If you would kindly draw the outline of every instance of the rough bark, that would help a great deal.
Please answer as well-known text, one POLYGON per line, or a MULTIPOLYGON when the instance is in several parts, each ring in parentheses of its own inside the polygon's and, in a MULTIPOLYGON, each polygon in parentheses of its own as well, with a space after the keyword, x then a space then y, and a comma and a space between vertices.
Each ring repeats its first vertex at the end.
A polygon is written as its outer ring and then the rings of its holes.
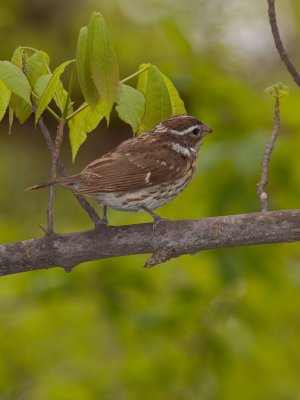
POLYGON ((145 266, 149 267, 184 254, 193 254, 205 250, 239 246, 300 241, 300 210, 289 210, 236 215, 190 220, 162 221, 154 231, 152 224, 145 224, 110 227, 81 232, 49 235, 39 238, 4 244, 0 245, 0 276, 39 269, 46 269, 57 266, 63 267, 66 271, 70 271, 75 266, 83 262, 126 255, 153 253, 145 266))

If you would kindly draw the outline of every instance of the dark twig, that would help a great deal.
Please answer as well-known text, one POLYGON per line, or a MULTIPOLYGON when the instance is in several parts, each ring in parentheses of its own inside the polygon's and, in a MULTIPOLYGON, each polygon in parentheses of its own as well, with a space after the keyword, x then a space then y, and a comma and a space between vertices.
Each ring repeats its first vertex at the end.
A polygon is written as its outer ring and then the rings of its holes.
POLYGON ((270 138, 266 146, 262 162, 261 177, 260 181, 257 185, 257 193, 261 203, 261 211, 266 212, 264 211, 269 211, 268 195, 265 191, 265 187, 268 182, 268 168, 270 160, 271 155, 274 148, 276 139, 278 135, 280 127, 280 114, 279 99, 279 95, 276 95, 275 98, 274 122, 273 130, 270 138))
MULTIPOLYGON (((57 168, 60 151, 63 138, 63 132, 65 123, 62 119, 59 123, 55 139, 54 146, 52 146, 51 153, 52 162, 51 169, 51 178, 52 180, 56 178, 57 174, 57 168)), ((52 234, 53 232, 53 213, 54 191, 54 187, 50 185, 49 190, 49 199, 47 212, 48 228, 48 234, 52 234)))
MULTIPOLYGON (((51 154, 55 153, 55 158, 56 160, 54 164, 54 156, 52 159, 52 172, 53 174, 54 165, 56 165, 61 175, 65 177, 68 175, 63 163, 62 162, 59 157, 60 148, 63 135, 63 131, 64 123, 61 123, 61 127, 59 124, 58 133, 59 133, 56 137, 56 143, 54 144, 51 137, 50 133, 46 125, 45 125, 43 117, 39 117, 38 124, 45 140, 47 145, 47 147, 51 154)), ((87 213, 92 221, 95 227, 101 226, 101 220, 97 213, 94 209, 82 195, 76 195, 74 194, 76 198, 81 206, 87 213)), ((51 216, 48 211, 53 209, 53 187, 50 187, 49 201, 47 214, 48 226, 48 233, 50 226, 50 231, 53 232, 53 221, 51 225, 51 216)), ((22 53, 22 70, 25 76, 27 76, 26 59, 26 53, 24 50, 22 53)), ((35 115, 36 111, 36 106, 32 100, 32 109, 35 115)), ((41 229, 45 231, 45 227, 41 229)))
MULTIPOLYGON (((74 194, 76 198, 79 203, 85 210, 89 216, 93 223, 95 227, 99 226, 101 224, 101 220, 97 213, 94 209, 82 195, 76 195, 74 194)), ((49 151, 52 152, 54 148, 54 144, 48 129, 44 122, 43 117, 40 117, 38 124, 40 128, 45 140, 49 151)), ((58 158, 57 162, 59 171, 62 176, 65 177, 68 175, 66 170, 62 161, 58 158)))
POLYGON ((281 59, 289 72, 299 87, 300 85, 300 76, 298 72, 295 67, 290 60, 283 46, 279 31, 276 17, 275 4, 275 0, 267 0, 269 6, 268 11, 269 19, 270 23, 275 44, 281 59))

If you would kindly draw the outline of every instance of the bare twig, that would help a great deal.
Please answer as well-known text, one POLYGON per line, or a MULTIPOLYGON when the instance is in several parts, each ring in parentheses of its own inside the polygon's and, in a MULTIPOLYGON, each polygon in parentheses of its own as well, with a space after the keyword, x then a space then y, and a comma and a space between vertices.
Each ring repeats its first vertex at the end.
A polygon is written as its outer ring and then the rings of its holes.
POLYGON ((53 177, 54 179, 56 176, 56 172, 58 164, 59 155, 60 155, 61 146, 63 138, 64 127, 65 123, 64 121, 60 121, 59 126, 58 124, 57 132, 54 144, 53 155, 52 171, 53 177))
MULTIPOLYGON (((60 150, 63 133, 64 122, 59 123, 58 133, 56 137, 56 144, 53 143, 50 133, 44 121, 43 117, 39 117, 38 124, 45 140, 47 145, 47 147, 51 154, 55 153, 55 157, 52 157, 52 173, 53 175, 54 165, 56 165, 60 172, 62 176, 67 177, 67 172, 62 162, 59 157, 60 150), (56 160, 54 163, 54 159, 56 160)), ((78 195, 74 194, 79 203, 82 207, 86 211, 93 223, 95 227, 101 226, 101 220, 97 213, 94 209, 82 195, 78 195)), ((53 187, 50 187, 48 210, 47 209, 48 231, 49 234, 49 226, 50 228, 50 233, 53 232, 53 220, 51 216, 52 210, 49 216, 49 210, 53 208, 53 187)), ((22 70, 25 76, 27 76, 26 59, 26 53, 24 50, 22 53, 22 70)), ((36 106, 33 100, 32 102, 32 109, 35 114, 36 112, 36 106)), ((46 230, 43 228, 44 232, 46 230)))
POLYGON ((269 19, 270 23, 275 44, 281 59, 289 72, 299 87, 300 85, 300 76, 297 70, 290 60, 283 46, 279 31, 276 17, 275 4, 275 0, 267 0, 269 6, 268 11, 269 19))
MULTIPOLYGON (((99 226, 101 224, 101 220, 97 213, 94 209, 82 195, 78 195, 74 194, 79 203, 85 210, 89 216, 95 226, 99 226)), ((54 144, 48 129, 44 122, 43 116, 39 118, 38 124, 40 128, 45 140, 49 151, 52 152, 54 148, 54 144)), ((64 178, 68 175, 66 170, 62 161, 58 158, 57 162, 60 173, 64 178)))
MULTIPOLYGON (((52 162, 51 171, 51 179, 55 179, 57 174, 57 168, 60 151, 63 138, 63 133, 65 122, 61 119, 58 126, 54 144, 54 146, 52 146, 51 153, 52 162)), ((54 191, 54 187, 50 185, 49 190, 49 199, 47 212, 48 228, 48 234, 52 234, 53 232, 53 213, 54 191)))
POLYGON ((261 212, 269 211, 268 195, 265 191, 265 187, 268 182, 268 168, 270 160, 271 155, 274 148, 276 139, 278 135, 280 127, 280 115, 279 98, 278 94, 275 98, 274 122, 273 130, 270 138, 266 146, 262 162, 261 177, 260 181, 257 185, 257 193, 261 203, 261 212))
POLYGON ((0 275, 6 275, 33 270, 50 268, 60 266, 69 271, 75 266, 83 262, 127 255, 156 253, 158 248, 162 259, 154 258, 148 262, 148 266, 185 254, 194 254, 203 250, 272 243, 280 243, 300 241, 300 210, 289 210, 264 213, 245 214, 190 220, 162 221, 154 232, 152 223, 101 228, 104 234, 96 230, 63 234, 46 235, 40 238, 0 245, 0 275), (166 250, 162 251, 161 243, 166 250))

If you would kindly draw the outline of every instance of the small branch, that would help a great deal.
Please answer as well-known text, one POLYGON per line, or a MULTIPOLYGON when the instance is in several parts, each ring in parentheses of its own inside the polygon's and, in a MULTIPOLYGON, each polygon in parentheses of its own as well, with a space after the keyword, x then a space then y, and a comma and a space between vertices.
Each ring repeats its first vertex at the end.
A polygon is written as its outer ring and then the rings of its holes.
MULTIPOLYGON (((54 144, 54 146, 52 146, 51 153, 52 164, 51 165, 51 180, 55 179, 57 175, 57 168, 60 151, 63 138, 63 133, 65 122, 61 120, 58 126, 54 144)), ((50 185, 49 190, 49 198, 47 212, 48 229, 47 233, 50 234, 54 233, 53 226, 53 215, 54 193, 54 187, 50 185)))
POLYGON ((300 76, 298 72, 295 67, 290 60, 283 46, 279 31, 276 17, 275 4, 275 0, 267 0, 269 6, 268 10, 269 20, 275 44, 281 59, 289 72, 299 87, 300 85, 300 76))
POLYGON ((261 177, 260 181, 257 185, 257 193, 261 203, 261 211, 264 212, 269 211, 268 195, 265 191, 265 187, 268 182, 268 169, 271 155, 274 148, 277 137, 279 132, 280 126, 280 115, 279 98, 278 94, 275 98, 274 122, 274 125, 271 137, 268 142, 266 146, 262 162, 261 177))
POLYGON ((69 271, 75 266, 83 262, 127 255, 157 253, 161 253, 161 259, 154 257, 148 261, 147 266, 153 265, 175 256, 177 257, 184 254, 194 254, 203 250, 262 244, 293 242, 300 241, 300 210, 289 210, 264 213, 245 214, 190 220, 162 221, 154 232, 152 223, 126 226, 106 227, 96 230, 72 233, 47 235, 40 238, 5 244, 0 245, 0 276, 33 270, 46 269, 59 266, 69 271), (163 248, 167 249, 164 253, 163 248))
MULTIPOLYGON (((100 223, 101 225, 101 220, 97 213, 94 209, 82 195, 76 195, 74 194, 77 200, 81 206, 87 213, 95 226, 99 226, 100 223)), ((48 150, 52 153, 54 146, 51 136, 47 127, 44 122, 43 117, 40 117, 38 124, 40 128, 46 142, 48 150)), ((57 162, 59 171, 62 176, 64 177, 68 176, 67 171, 64 166, 64 165, 60 159, 58 158, 57 162)))
POLYGON ((125 78, 120 81, 122 83, 124 83, 131 79, 132 79, 137 76, 149 69, 149 66, 145 67, 139 70, 125 78))
POLYGON ((68 116, 66 118, 67 123, 70 119, 71 119, 76 115, 86 108, 88 107, 88 103, 86 102, 83 103, 83 104, 78 107, 75 111, 68 116))
MULTIPOLYGON (((74 195, 83 209, 87 212, 95 227, 101 225, 101 220, 97 213, 94 209, 82 195, 74 195)), ((52 155, 55 147, 48 129, 44 122, 43 116, 39 118, 38 124, 45 140, 47 145, 47 147, 52 155)), ((51 212, 49 216, 49 210, 53 208, 53 187, 50 187, 49 201, 47 214, 48 228, 50 225, 50 231, 52 226, 52 233, 53 231, 53 222, 51 223, 51 212), (52 190, 52 195, 50 194, 52 190)), ((56 157, 56 163, 59 170, 62 176, 67 177, 67 172, 62 162, 59 158, 59 150, 56 157)), ((26 59, 26 55, 24 50, 22 56, 22 70, 25 76, 27 76, 26 59)), ((33 100, 32 102, 32 109, 35 114, 36 111, 36 106, 33 100)), ((59 138, 57 138, 57 142, 56 147, 60 148, 59 138)), ((63 125, 59 128, 63 130, 63 125)), ((62 131, 60 134, 62 138, 62 131)))

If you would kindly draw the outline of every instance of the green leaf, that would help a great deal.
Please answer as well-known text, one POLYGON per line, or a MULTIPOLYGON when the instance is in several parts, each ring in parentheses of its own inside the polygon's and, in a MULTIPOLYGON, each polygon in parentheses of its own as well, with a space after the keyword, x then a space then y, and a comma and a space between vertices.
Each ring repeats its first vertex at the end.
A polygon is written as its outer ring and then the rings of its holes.
POLYGON ((144 94, 146 93, 147 87, 148 75, 148 71, 150 67, 151 64, 147 63, 144 63, 139 66, 139 71, 143 70, 147 68, 147 70, 139 74, 138 77, 137 89, 144 94))
MULTIPOLYGON (((149 69, 139 75, 138 86, 137 88, 144 94, 146 101, 145 108, 145 112, 142 123, 138 131, 145 131, 151 129, 164 119, 172 115, 172 107, 168 88, 162 74, 156 66, 150 64, 149 69)), ((140 68, 145 68, 145 64, 141 64, 140 68)))
MULTIPOLYGON (((58 108, 60 109, 61 113, 63 113, 67 99, 68 94, 66 90, 65 90, 61 81, 62 80, 59 80, 53 98, 58 108)), ((52 74, 44 74, 46 75, 41 75, 36 81, 34 89, 35 94, 40 98, 36 100, 36 104, 38 105, 43 94, 46 88, 49 84, 52 74)), ((72 111, 72 104, 70 101, 68 108, 71 113, 72 111)))
POLYGON ((23 99, 29 104, 31 104, 30 96, 31 92, 31 87, 28 80, 21 70, 21 68, 15 65, 8 61, 0 61, 0 78, 10 91, 23 99))
POLYGON ((78 113, 72 118, 68 121, 69 129, 69 134, 72 152, 72 158, 74 162, 77 153, 80 147, 85 141, 88 133, 95 129, 101 121, 105 115, 105 111, 106 107, 105 103, 100 99, 97 104, 95 108, 87 107, 78 113))
POLYGON ((65 68, 73 62, 73 60, 70 60, 65 62, 56 68, 51 76, 51 77, 41 96, 40 95, 40 100, 36 111, 35 118, 35 122, 36 124, 41 115, 48 105, 54 96, 58 86, 61 74, 64 72, 65 68))
POLYGON ((23 65, 22 59, 24 50, 23 50, 21 46, 18 46, 15 50, 13 54, 11 59, 11 63, 21 68, 22 70, 22 63, 23 65))
POLYGON ((84 98, 90 107, 95 107, 99 98, 99 95, 92 78, 91 67, 90 51, 87 45, 88 32, 88 28, 86 26, 81 28, 78 38, 77 42, 76 59, 76 65, 78 77, 80 85, 84 98))
POLYGON ((117 96, 119 79, 119 71, 116 57, 111 37, 103 17, 100 13, 93 13, 88 25, 88 35, 87 44, 90 49, 91 59, 91 71, 93 80, 99 94, 106 105, 106 111, 105 116, 107 121, 109 120, 109 116, 114 102, 115 102, 117 96))
POLYGON ((264 92, 274 97, 280 97, 289 95, 290 93, 289 87, 279 82, 278 82, 274 84, 265 89, 264 92))
MULTIPOLYGON (((56 104, 59 109, 60 109, 61 113, 63 113, 66 105, 66 103, 68 96, 68 92, 64 89, 63 84, 61 80, 59 80, 58 84, 54 98, 56 104)), ((67 113, 72 112, 73 106, 72 108, 72 103, 69 98, 68 111, 69 112, 67 113)))
MULTIPOLYGON (((42 76, 38 77, 35 83, 34 90, 35 94, 39 97, 39 99, 41 98, 51 78, 52 74, 47 74, 43 75, 40 75, 42 76)), ((39 103, 39 100, 38 101, 39 103)))
POLYGON ((145 110, 145 99, 143 94, 139 91, 127 85, 120 83, 118 93, 116 110, 120 118, 121 119, 132 127, 134 133, 138 132, 138 129, 141 124, 142 120, 145 110))
POLYGON ((2 81, 0 79, 0 121, 2 120, 5 114, 7 107, 8 107, 11 96, 11 92, 10 91, 2 81))
POLYGON ((30 83, 33 89, 38 78, 42 75, 49 74, 49 58, 48 54, 43 51, 39 51, 35 53, 30 57, 29 58, 27 62, 27 77, 30 83))
POLYGON ((168 90, 171 103, 172 113, 173 114, 187 114, 184 104, 183 100, 180 97, 178 92, 176 88, 172 82, 165 74, 161 73, 166 84, 168 90))
POLYGON ((26 121, 33 111, 32 106, 28 104, 25 100, 19 97, 14 94, 12 94, 10 102, 10 106, 11 108, 14 112, 20 123, 22 124, 26 121))

